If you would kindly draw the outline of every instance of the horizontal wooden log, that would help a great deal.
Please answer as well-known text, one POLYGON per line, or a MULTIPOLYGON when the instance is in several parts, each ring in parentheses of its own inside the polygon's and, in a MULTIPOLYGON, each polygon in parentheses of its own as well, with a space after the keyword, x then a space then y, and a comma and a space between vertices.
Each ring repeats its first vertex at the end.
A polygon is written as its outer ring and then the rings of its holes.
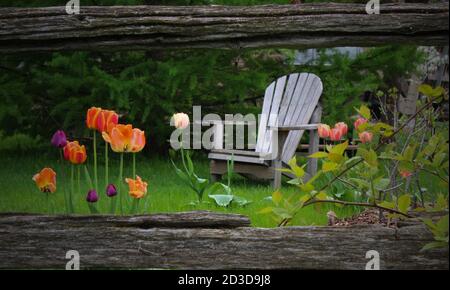
POLYGON ((448 249, 434 250, 422 253, 418 252, 424 244, 432 240, 432 236, 423 225, 408 226, 397 229, 372 226, 336 227, 293 227, 269 229, 249 227, 232 227, 228 226, 248 225, 248 219, 242 216, 202 212, 166 214, 132 217, 100 216, 55 216, 0 214, 0 269, 28 269, 33 268, 64 269, 67 262, 65 255, 68 250, 77 250, 80 255, 80 264, 82 269, 97 268, 134 268, 195 269, 364 269, 367 262, 366 251, 375 250, 379 252, 381 269, 448 269, 448 249))
POLYGON ((363 4, 345 4, 323 3, 316 4, 245 6, 139 6, 81 7, 80 15, 67 15, 64 7, 28 8, 0 8, 0 53, 10 53, 40 51, 83 50, 111 50, 185 48, 228 48, 293 47, 297 48, 316 47, 331 47, 347 45, 370 46, 394 43, 411 43, 427 45, 442 45, 448 43, 449 20, 448 3, 418 4, 381 4, 381 15, 368 15, 363 4))

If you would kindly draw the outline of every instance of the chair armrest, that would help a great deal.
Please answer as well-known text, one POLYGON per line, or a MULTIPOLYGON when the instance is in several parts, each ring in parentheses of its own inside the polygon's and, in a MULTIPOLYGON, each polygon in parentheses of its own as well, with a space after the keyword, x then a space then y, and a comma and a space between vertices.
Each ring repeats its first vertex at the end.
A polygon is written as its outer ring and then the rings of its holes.
POLYGON ((288 126, 271 126, 267 127, 271 130, 284 131, 305 130, 315 130, 318 128, 319 124, 300 124, 302 125, 288 126))
POLYGON ((255 124, 255 125, 257 124, 256 121, 234 121, 216 120, 213 120, 209 121, 197 121, 193 123, 197 125, 208 126, 220 124, 225 125, 238 125, 255 124))

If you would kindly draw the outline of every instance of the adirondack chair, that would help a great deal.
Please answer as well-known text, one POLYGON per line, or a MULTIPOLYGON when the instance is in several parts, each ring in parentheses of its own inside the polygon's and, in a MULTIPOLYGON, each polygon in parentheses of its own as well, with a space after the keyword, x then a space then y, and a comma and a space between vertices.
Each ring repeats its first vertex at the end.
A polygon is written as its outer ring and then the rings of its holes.
MULTIPOLYGON (((278 189, 281 185, 281 172, 275 169, 284 167, 294 155, 305 130, 310 130, 309 153, 318 152, 319 140, 317 129, 321 116, 321 108, 318 102, 323 88, 322 82, 318 76, 310 73, 295 73, 279 78, 268 86, 265 92, 261 118, 259 124, 256 146, 254 151, 246 150, 223 149, 223 141, 224 123, 214 123, 214 137, 213 149, 209 152, 211 180, 217 180, 227 172, 227 160, 234 160, 234 172, 245 176, 271 180, 273 187, 278 189), (276 145, 278 150, 275 158, 271 155, 276 145)), ((307 168, 306 180, 317 172, 317 159, 309 159, 307 168)))

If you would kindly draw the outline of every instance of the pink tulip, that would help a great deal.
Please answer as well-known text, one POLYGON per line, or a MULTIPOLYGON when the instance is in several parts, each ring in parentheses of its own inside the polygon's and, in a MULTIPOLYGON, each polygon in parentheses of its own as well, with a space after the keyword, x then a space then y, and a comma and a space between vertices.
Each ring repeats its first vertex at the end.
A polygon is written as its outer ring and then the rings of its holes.
POLYGON ((359 138, 362 143, 369 143, 371 142, 373 138, 373 134, 369 132, 365 131, 363 132, 362 132, 358 134, 359 138))
POLYGON ((341 132, 341 136, 346 136, 348 132, 348 127, 346 123, 342 122, 339 122, 335 124, 335 128, 338 128, 341 132))
POLYGON ((359 126, 368 122, 368 120, 364 118, 360 117, 354 122, 354 126, 357 131, 358 129, 359 126))
POLYGON ((341 129, 338 128, 334 128, 330 130, 330 136, 329 136, 331 141, 337 141, 341 140, 342 137, 342 133, 341 129))
POLYGON ((184 129, 189 126, 190 120, 189 122, 189 117, 187 114, 183 113, 177 113, 172 116, 173 124, 177 129, 184 129))
POLYGON ((318 133, 320 138, 328 138, 330 134, 330 127, 328 125, 324 124, 319 124, 318 127, 318 133))

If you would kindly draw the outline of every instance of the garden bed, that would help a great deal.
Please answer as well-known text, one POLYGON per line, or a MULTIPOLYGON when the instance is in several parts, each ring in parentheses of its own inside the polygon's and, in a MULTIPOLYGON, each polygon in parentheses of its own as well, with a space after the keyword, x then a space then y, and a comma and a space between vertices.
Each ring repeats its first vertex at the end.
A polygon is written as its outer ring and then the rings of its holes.
POLYGON ((6 213, 0 214, 0 268, 35 269, 66 269, 66 251, 75 250, 79 252, 81 269, 98 268, 128 268, 198 269, 364 269, 370 259, 366 258, 366 251, 373 250, 380 252, 380 269, 449 269, 448 248, 419 252, 426 243, 433 241, 433 235, 421 224, 410 224, 396 228, 387 228, 380 225, 364 225, 345 227, 288 227, 271 229, 250 227, 250 220, 243 215, 214 213, 205 211, 123 217, 102 215, 82 216, 58 216, 6 213))

